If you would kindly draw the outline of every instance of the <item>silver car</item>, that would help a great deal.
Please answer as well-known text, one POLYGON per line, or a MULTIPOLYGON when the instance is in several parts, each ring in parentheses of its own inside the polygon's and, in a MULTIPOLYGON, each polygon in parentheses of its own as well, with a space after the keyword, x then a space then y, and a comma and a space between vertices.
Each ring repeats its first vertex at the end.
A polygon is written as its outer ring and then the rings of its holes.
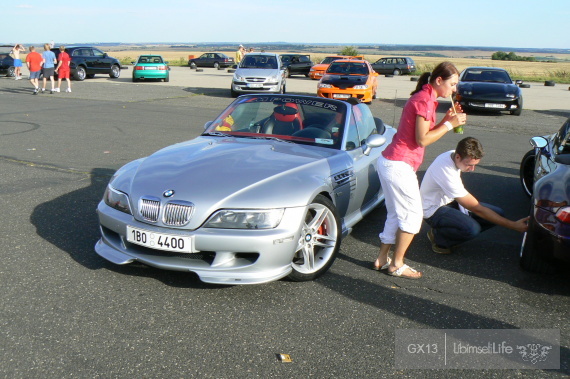
POLYGON ((232 80, 231 89, 230 89, 232 97, 236 97, 240 94, 249 93, 285 93, 286 89, 286 76, 285 69, 278 55, 273 53, 247 53, 237 67, 232 80))
POLYGON ((391 140, 396 131, 372 115, 370 109, 356 100, 350 102, 306 96, 256 94, 240 96, 213 121, 208 122, 202 135, 192 140, 176 144, 125 165, 114 174, 97 209, 102 237, 94 248, 99 255, 116 264, 138 262, 161 269, 194 272, 203 282, 223 284, 253 284, 288 278, 295 281, 312 280, 326 272, 336 257, 342 238, 348 235, 354 225, 384 200, 377 172, 377 160, 386 143, 391 140))

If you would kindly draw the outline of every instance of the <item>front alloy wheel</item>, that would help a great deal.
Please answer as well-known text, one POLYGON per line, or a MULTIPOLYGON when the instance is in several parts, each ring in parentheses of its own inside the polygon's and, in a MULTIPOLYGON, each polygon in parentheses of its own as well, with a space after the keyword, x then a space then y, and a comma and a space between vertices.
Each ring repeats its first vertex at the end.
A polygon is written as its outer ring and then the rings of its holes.
POLYGON ((292 261, 292 271, 288 278, 294 281, 307 281, 315 279, 325 273, 330 267, 334 261, 340 247, 341 239, 341 230, 340 219, 333 203, 327 198, 319 194, 308 207, 304 221, 301 227, 301 231, 295 254, 292 261))

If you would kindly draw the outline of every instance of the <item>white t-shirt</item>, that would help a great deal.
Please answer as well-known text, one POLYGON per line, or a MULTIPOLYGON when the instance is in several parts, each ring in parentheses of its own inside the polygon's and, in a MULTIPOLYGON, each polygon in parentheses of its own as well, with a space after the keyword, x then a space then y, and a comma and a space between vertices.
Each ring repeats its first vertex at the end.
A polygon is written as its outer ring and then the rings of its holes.
POLYGON ((423 207, 424 218, 429 218, 435 213, 437 209, 450 203, 455 199, 468 195, 468 191, 464 187, 461 177, 461 170, 457 168, 452 158, 452 154, 454 154, 454 149, 439 155, 428 168, 424 176, 420 187, 420 191, 423 207))

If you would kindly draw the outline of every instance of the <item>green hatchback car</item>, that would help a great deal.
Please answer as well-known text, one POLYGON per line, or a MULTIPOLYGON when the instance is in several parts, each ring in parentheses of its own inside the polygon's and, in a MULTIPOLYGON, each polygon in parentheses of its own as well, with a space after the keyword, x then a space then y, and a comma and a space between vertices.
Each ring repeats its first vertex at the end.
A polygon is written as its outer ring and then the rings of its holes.
POLYGON ((167 62, 159 55, 140 55, 136 62, 132 62, 134 66, 133 70, 132 81, 135 82, 145 79, 161 79, 165 82, 169 82, 169 76, 170 68, 167 62))

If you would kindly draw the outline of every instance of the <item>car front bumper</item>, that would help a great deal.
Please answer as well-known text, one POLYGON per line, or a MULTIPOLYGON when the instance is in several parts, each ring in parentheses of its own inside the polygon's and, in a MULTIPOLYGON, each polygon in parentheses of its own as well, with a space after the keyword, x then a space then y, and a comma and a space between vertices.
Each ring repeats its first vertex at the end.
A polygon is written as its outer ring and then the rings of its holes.
POLYGON ((101 238, 95 245, 95 252, 111 262, 119 265, 137 262, 161 269, 192 272, 198 275, 203 282, 219 284, 257 284, 281 279, 291 272, 291 263, 299 242, 300 234, 300 227, 306 211, 305 207, 287 208, 279 225, 276 229, 254 230, 200 228, 192 231, 180 229, 158 227, 137 221, 132 216, 116 210, 101 202, 97 210, 100 224, 101 238), (192 237, 194 249, 192 253, 175 253, 148 248, 128 242, 126 236, 127 225, 153 232, 192 237))
POLYGON ((497 111, 511 111, 519 109, 519 99, 500 99, 502 100, 495 99, 475 98, 471 98, 462 96, 459 102, 463 108, 480 109, 490 110, 497 111))
POLYGON ((267 92, 272 93, 280 93, 281 89, 281 83, 258 83, 236 82, 232 82, 232 87, 233 91, 243 93, 263 93, 267 92))
POLYGON ((373 92, 371 88, 360 90, 355 90, 353 89, 349 90, 345 90, 337 88, 320 88, 317 92, 317 96, 332 99, 345 100, 351 97, 357 98, 364 102, 372 102, 373 92))

